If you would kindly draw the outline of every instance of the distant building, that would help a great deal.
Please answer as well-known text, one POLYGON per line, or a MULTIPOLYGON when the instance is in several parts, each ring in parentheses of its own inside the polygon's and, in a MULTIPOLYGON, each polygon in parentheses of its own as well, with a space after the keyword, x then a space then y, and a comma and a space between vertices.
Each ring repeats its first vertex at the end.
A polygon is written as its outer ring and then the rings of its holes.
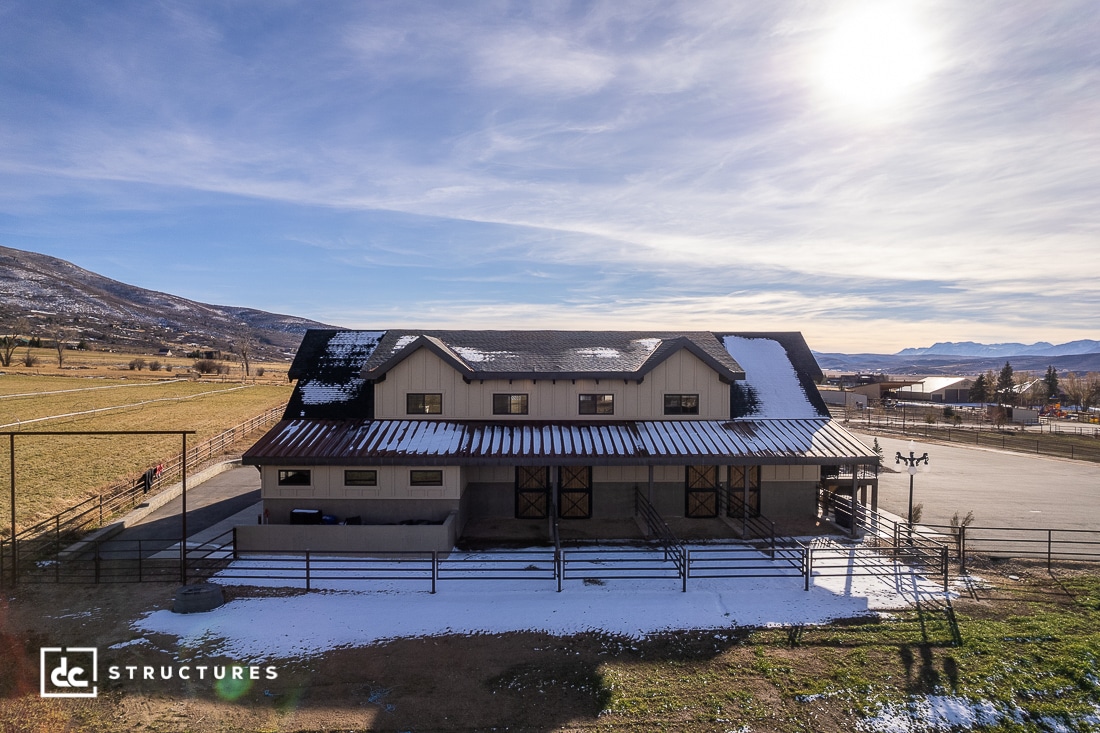
POLYGON ((910 385, 893 390, 898 400, 915 401, 927 401, 935 403, 957 404, 970 402, 969 395, 973 380, 965 377, 926 377, 910 385))

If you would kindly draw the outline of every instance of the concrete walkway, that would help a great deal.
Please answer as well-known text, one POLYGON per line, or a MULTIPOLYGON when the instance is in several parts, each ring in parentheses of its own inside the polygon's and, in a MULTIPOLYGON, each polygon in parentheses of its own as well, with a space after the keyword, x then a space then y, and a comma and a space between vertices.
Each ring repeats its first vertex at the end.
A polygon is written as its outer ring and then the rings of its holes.
MULTIPOLYGON (((930 465, 921 465, 914 479, 914 504, 924 503, 922 524, 947 525, 956 510, 963 517, 969 510, 975 513, 974 525, 984 527, 1049 528, 1100 530, 1100 464, 1088 462, 1028 455, 972 446, 965 447, 916 441, 910 449, 910 441, 879 436, 878 440, 884 451, 886 472, 880 474, 879 506, 902 517, 907 515, 909 475, 904 464, 896 465, 893 458, 898 451, 907 456, 911 448, 918 455, 929 453, 930 465)), ((875 436, 853 431, 870 447, 875 436)))
MULTIPOLYGON (((255 513, 259 511, 260 491, 260 474, 253 466, 230 469, 200 484, 187 487, 187 526, 189 543, 212 538, 211 528, 224 527, 221 531, 227 531, 232 525, 227 525, 227 518, 233 518, 236 523, 257 523, 255 513)), ((177 497, 118 534, 112 539, 127 541, 141 540, 142 556, 149 556, 173 547, 178 549, 182 528, 181 517, 182 497, 177 497)))

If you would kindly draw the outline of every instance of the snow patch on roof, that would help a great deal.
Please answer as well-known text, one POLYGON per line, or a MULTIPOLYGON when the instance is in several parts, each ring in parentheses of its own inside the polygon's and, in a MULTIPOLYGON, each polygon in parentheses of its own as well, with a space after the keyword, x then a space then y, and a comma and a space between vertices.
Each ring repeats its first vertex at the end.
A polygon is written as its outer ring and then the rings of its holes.
POLYGON ((363 352, 364 360, 372 353, 379 340, 384 336, 385 332, 352 331, 344 331, 335 334, 329 341, 326 350, 327 354, 332 357, 346 357, 354 355, 358 352, 363 352))
POLYGON ((622 355, 618 350, 607 347, 593 347, 589 348, 576 349, 574 353, 580 356, 599 358, 618 358, 622 355))
POLYGON ((345 383, 329 383, 318 381, 306 381, 298 383, 303 405, 314 405, 331 404, 337 402, 344 402, 356 397, 365 381, 360 378, 353 378, 345 383))
POLYGON ((499 359, 514 358, 518 358, 515 353, 507 351, 483 351, 472 347, 452 346, 451 349, 466 361, 470 363, 478 363, 495 361, 499 359))
POLYGON ((661 343, 663 339, 657 338, 646 338, 644 339, 638 339, 632 342, 638 344, 650 352, 654 351, 661 343))
POLYGON ((416 335, 406 335, 399 338, 397 342, 395 343, 392 351, 395 353, 404 348, 418 338, 420 338, 416 335))
POLYGON ((781 343, 767 338, 747 338, 736 336, 725 336, 724 343, 726 350, 745 371, 747 384, 753 391, 758 401, 757 409, 748 417, 765 419, 780 418, 817 418, 821 417, 804 392, 795 369, 781 343))

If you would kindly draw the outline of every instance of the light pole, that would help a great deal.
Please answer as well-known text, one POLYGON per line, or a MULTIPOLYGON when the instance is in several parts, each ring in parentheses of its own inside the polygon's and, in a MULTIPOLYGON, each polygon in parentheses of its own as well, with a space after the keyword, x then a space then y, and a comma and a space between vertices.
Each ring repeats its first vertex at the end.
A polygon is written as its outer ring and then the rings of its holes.
POLYGON ((926 451, 921 457, 915 457, 915 451, 910 450, 908 458, 900 452, 896 452, 895 464, 904 463, 908 466, 909 480, 908 517, 908 521, 910 532, 912 531, 913 515, 914 476, 917 471, 917 465, 923 461, 927 466, 929 462, 929 457, 926 451))

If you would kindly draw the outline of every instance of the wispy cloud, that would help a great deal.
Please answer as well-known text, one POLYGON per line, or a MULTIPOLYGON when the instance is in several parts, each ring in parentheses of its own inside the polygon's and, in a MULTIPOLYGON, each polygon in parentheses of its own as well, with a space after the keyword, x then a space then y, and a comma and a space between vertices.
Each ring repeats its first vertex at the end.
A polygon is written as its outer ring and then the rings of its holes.
MULTIPOLYGON (((910 5, 927 65, 885 112, 873 114, 820 82, 830 38, 868 3, 838 1, 805 5, 730 5, 724 2, 555 4, 332 3, 320 14, 309 4, 242 3, 215 7, 174 3, 85 6, 65 15, 33 2, 9 5, 0 34, 0 212, 11 217, 0 236, 63 250, 64 242, 40 234, 82 220, 90 231, 139 230, 165 238, 151 211, 183 222, 177 235, 205 236, 193 216, 222 223, 224 238, 250 248, 249 226, 284 247, 322 254, 316 265, 436 285, 429 295, 407 286, 380 288, 397 312, 425 319, 532 318, 552 312, 592 327, 622 322, 738 320, 738 327, 796 327, 827 339, 914 346, 901 324, 924 324, 937 340, 974 338, 976 332, 1023 340, 1096 332, 1096 292, 1100 135, 1100 15, 1087 0, 1051 4, 910 5), (291 213, 246 225, 248 217, 273 206, 291 213), (1058 331, 1064 310, 1081 315, 1058 331), (528 276, 546 287, 524 288, 528 276)), ((326 287, 305 314, 332 322, 359 312, 361 290, 326 287)), ((363 318, 375 326, 390 304, 375 298, 363 318)), ((294 277, 272 269, 268 283, 294 277)))

